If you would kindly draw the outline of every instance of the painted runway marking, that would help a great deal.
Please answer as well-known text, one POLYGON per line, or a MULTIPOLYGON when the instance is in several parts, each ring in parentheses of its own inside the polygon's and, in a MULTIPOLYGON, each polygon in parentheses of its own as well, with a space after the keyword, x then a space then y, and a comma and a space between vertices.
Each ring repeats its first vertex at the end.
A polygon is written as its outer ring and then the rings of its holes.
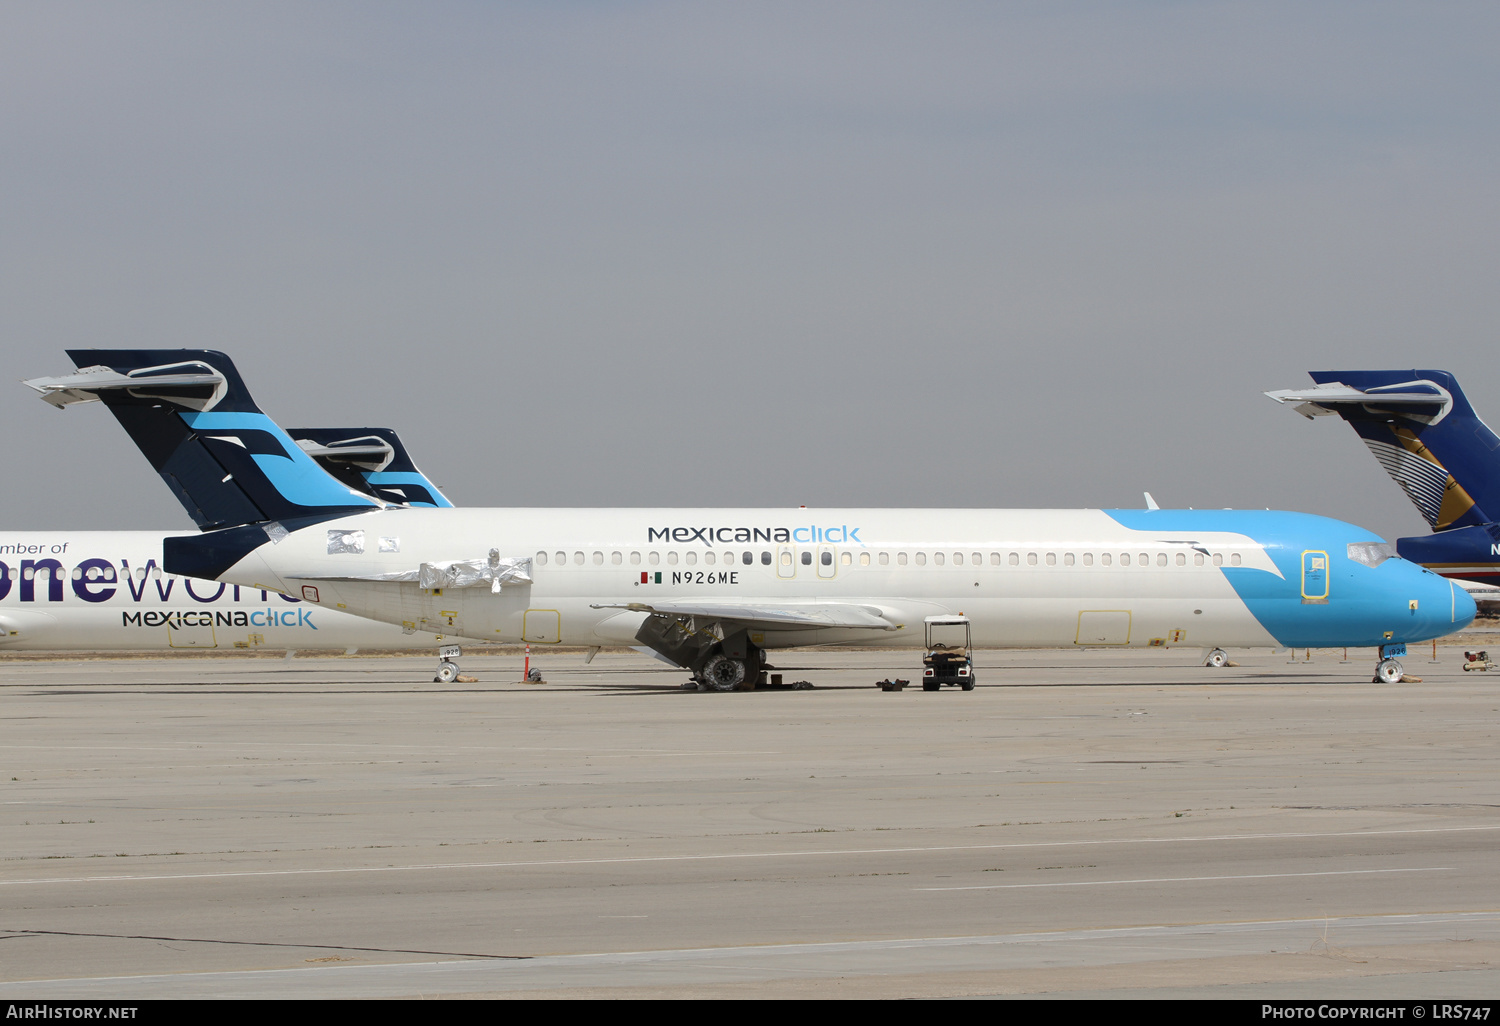
POLYGON ((0 992, 46 984, 111 984, 152 981, 174 986, 188 980, 231 982, 253 980, 292 982, 320 976, 388 978, 403 971, 431 979, 436 975, 509 974, 541 969, 628 966, 666 967, 672 965, 719 964, 728 959, 789 958, 802 961, 817 955, 860 954, 899 950, 1106 942, 1169 941, 1177 938, 1256 935, 1282 930, 1325 929, 1332 925, 1344 929, 1468 925, 1489 925, 1500 921, 1500 910, 1483 910, 1247 921, 1207 921, 1187 924, 1102 927, 996 935, 981 935, 732 946, 713 948, 640 950, 541 955, 500 962, 488 958, 457 961, 310 966, 292 968, 144 974, 0 982, 0 992))
POLYGON ((1051 882, 945 887, 919 887, 912 890, 926 892, 1071 887, 1196 882, 1338 876, 1450 871, 1454 871, 1452 867, 1427 867, 1366 870, 1212 876, 1089 881, 1051 882))
POLYGON ((257 870, 206 873, 154 874, 120 874, 74 877, 52 877, 32 880, 0 879, 0 887, 35 885, 240 878, 338 874, 533 868, 594 865, 724 861, 735 860, 948 852, 1048 849, 1110 845, 1191 843, 1331 838, 1352 839, 1370 837, 1423 835, 1498 831, 1500 825, 1468 827, 1398 829, 1362 832, 1303 832, 1245 835, 1212 835, 1176 838, 1146 838, 878 848, 780 851, 710 854, 618 857, 440 864, 414 864, 395 866, 343 867, 316 869, 257 870))

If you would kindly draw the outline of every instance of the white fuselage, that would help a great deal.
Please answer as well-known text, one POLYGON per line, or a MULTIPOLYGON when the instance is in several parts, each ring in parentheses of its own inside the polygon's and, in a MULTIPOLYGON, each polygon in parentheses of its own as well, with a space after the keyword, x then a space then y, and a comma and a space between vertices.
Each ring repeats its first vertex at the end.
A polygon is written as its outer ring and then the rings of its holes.
POLYGON ((861 607, 900 629, 761 627, 750 638, 760 648, 829 644, 910 645, 920 643, 924 616, 963 613, 972 621, 975 645, 1006 647, 1191 645, 1196 647, 1367 644, 1431 637, 1458 628, 1472 618, 1472 603, 1441 580, 1397 558, 1371 567, 1345 557, 1348 542, 1380 542, 1366 530, 1318 517, 1257 511, 600 509, 391 509, 325 521, 258 545, 217 579, 297 595, 307 601, 415 629, 501 642, 586 645, 631 644, 647 613, 619 606, 697 603, 730 610, 770 603, 794 609, 861 607), (358 578, 414 572, 423 563, 484 558, 487 553, 532 559, 531 583, 444 589, 358 578))
POLYGON ((429 634, 409 634, 397 627, 320 608, 273 591, 216 584, 164 574, 161 569, 163 532, 8 531, 0 533, 0 650, 48 650, 97 651, 211 649, 432 649, 435 639, 429 634))

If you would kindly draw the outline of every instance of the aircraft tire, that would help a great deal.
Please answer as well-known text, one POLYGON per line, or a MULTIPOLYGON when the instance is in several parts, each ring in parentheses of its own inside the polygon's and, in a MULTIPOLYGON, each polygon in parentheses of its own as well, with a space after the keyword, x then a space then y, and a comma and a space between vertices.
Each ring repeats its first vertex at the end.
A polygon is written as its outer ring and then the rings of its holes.
POLYGON ((457 679, 459 672, 459 667, 454 663, 446 660, 440 663, 434 681, 442 683, 452 683, 457 679))
POLYGON ((1206 666, 1214 668, 1222 668, 1228 664, 1228 658, 1227 654, 1224 650, 1215 648, 1208 656, 1205 662, 1206 666))
POLYGON ((1402 682, 1405 670, 1397 660, 1388 658, 1381 661, 1377 668, 1376 677, 1379 682, 1390 684, 1402 682))
POLYGON ((704 665, 699 677, 712 690, 726 692, 735 690, 747 679, 749 672, 748 661, 733 658, 722 653, 718 653, 711 657, 704 665))

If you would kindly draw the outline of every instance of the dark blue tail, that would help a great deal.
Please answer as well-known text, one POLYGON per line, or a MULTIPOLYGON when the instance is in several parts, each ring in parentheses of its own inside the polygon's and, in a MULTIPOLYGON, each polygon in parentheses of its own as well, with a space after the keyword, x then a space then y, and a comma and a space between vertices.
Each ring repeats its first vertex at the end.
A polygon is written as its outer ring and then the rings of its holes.
POLYGON ((286 433, 329 473, 346 484, 388 503, 420 507, 452 507, 452 503, 416 466, 396 432, 388 428, 289 428, 286 433))
POLYGON ((1318 385, 1341 384, 1370 394, 1353 402, 1346 397, 1327 403, 1309 400, 1347 421, 1428 522, 1435 535, 1397 539, 1399 554, 1447 576, 1471 579, 1494 579, 1500 573, 1500 438, 1478 416, 1453 375, 1443 370, 1310 371, 1318 385), (1381 391, 1404 397, 1400 402, 1381 404, 1381 391), (1413 401, 1413 394, 1431 393, 1431 404, 1413 401))
POLYGON ((1480 420, 1452 374, 1439 370, 1313 371, 1310 376, 1320 384, 1340 383, 1372 394, 1368 403, 1339 403, 1334 410, 1356 430, 1388 473, 1404 490, 1435 531, 1482 525, 1500 518, 1500 438, 1480 420), (1399 385, 1403 393, 1430 391, 1435 399, 1430 407, 1406 404, 1381 407, 1378 390, 1394 390, 1399 385))
POLYGON ((379 508, 384 502, 331 476, 255 405, 231 360, 222 353, 204 350, 69 350, 79 374, 27 382, 56 406, 98 400, 109 408, 201 529, 208 531, 237 526, 337 516, 379 508))

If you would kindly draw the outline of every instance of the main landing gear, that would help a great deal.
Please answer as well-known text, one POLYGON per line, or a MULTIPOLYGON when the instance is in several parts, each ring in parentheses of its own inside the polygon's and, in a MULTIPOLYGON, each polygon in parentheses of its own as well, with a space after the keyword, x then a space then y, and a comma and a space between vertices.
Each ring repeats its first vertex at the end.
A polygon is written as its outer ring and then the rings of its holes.
POLYGON ((742 657, 721 650, 711 655, 695 675, 701 686, 709 690, 726 692, 740 689, 747 681, 752 684, 757 680, 764 664, 763 652, 752 645, 746 645, 742 657))

